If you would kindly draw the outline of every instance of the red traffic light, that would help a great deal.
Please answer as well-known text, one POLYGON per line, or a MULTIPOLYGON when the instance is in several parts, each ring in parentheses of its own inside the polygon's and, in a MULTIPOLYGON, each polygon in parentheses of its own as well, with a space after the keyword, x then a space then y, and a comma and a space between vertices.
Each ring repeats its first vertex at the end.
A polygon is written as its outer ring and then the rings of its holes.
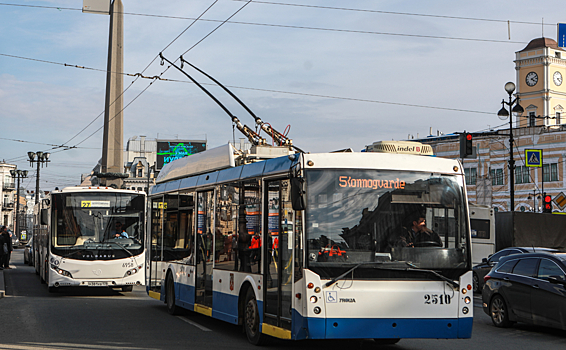
POLYGON ((467 140, 470 141, 472 140, 472 135, 471 134, 467 134, 466 137, 467 140))
POLYGON ((546 203, 550 203, 552 199, 551 200, 551 196, 548 196, 548 195, 544 197, 544 202, 546 203))

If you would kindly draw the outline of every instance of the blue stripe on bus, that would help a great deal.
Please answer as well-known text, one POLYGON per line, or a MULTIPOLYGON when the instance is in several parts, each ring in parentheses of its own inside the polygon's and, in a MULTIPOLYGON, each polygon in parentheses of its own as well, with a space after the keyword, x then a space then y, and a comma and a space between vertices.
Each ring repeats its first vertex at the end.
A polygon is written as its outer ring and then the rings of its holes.
MULTIPOLYGON (((178 299, 183 302, 188 304, 194 306, 195 300, 195 290, 194 286, 185 284, 177 283, 175 283, 176 290, 178 290, 178 299)), ((193 309, 191 306, 191 310, 193 309)))
MULTIPOLYGON (((469 317, 458 319, 396 319, 374 318, 310 318, 301 316, 297 311, 293 309, 292 322, 292 339, 298 340, 303 339, 355 339, 378 338, 437 338, 444 339, 467 338, 471 337, 473 318, 469 317)), ((219 292, 213 292, 212 317, 234 324, 238 324, 238 296, 219 292)), ((176 289, 180 291, 178 300, 180 306, 193 311, 195 292, 194 286, 183 284, 176 282, 176 289)), ((260 324, 263 323, 263 302, 258 299, 257 304, 260 317, 260 324)))
POLYGON ((229 322, 234 324, 238 324, 238 296, 219 292, 213 292, 213 304, 212 317, 229 322))
POLYGON ((305 339, 356 339, 379 338, 440 338, 450 339, 471 337, 473 317, 457 319, 398 319, 334 318, 309 318, 303 317, 293 310, 293 323, 292 338, 296 340, 305 339))

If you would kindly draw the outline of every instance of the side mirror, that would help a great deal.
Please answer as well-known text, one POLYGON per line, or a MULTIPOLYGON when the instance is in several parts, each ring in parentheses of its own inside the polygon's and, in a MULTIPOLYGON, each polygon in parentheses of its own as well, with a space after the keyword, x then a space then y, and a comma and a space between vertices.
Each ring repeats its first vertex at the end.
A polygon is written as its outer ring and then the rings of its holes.
POLYGON ((41 209, 40 216, 40 221, 41 225, 48 225, 48 210, 46 209, 41 209))
POLYGON ((305 207, 303 193, 304 195, 303 186, 303 179, 298 177, 293 177, 290 179, 291 187, 291 198, 292 206, 293 210, 297 211, 301 210, 305 210, 305 207))
POLYGON ((487 258, 482 258, 482 263, 487 263, 488 262, 487 258))

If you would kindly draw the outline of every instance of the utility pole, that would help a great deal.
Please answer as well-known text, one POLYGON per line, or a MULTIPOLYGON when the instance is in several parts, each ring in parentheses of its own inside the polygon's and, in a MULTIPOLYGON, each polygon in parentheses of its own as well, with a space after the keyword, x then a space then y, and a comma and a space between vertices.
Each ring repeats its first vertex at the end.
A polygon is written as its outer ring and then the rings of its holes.
POLYGON ((123 59, 123 5, 121 0, 114 0, 110 7, 110 21, 108 54, 107 75, 104 120, 103 147, 102 156, 102 165, 100 177, 102 181, 102 185, 121 188, 123 183, 122 178, 126 176, 120 176, 117 174, 123 174, 123 100, 122 96, 123 92, 123 59))

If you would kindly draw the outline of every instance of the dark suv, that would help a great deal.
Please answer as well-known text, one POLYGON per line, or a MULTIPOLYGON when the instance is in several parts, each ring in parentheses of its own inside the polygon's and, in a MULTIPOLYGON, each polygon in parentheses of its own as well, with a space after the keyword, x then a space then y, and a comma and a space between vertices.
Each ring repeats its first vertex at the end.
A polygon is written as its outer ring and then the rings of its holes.
POLYGON ((517 322, 522 322, 562 329, 566 329, 566 253, 560 252, 542 252, 511 255, 501 258, 498 263, 485 277, 485 285, 482 291, 483 311, 490 316, 495 326, 500 327, 507 327, 517 322))
POLYGON ((518 254, 540 252, 559 252, 559 250, 547 248, 533 247, 508 247, 510 248, 505 248, 491 255, 487 259, 483 258, 481 263, 477 265, 473 266, 473 290, 478 293, 481 293, 483 286, 484 282, 484 278, 492 268, 496 265, 500 258, 510 255, 514 254, 518 254))

